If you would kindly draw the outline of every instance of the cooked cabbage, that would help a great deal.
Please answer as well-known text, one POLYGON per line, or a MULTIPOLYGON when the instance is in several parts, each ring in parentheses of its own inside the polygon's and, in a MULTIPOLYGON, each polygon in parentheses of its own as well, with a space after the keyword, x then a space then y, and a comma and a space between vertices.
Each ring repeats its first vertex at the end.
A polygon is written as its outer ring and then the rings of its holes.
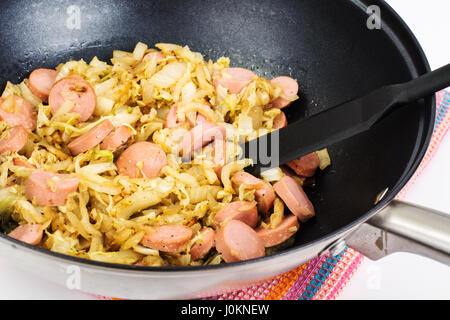
MULTIPOLYGON (((71 113, 75 103, 65 101, 56 113, 52 113, 50 106, 32 94, 27 85, 28 78, 16 85, 8 82, 2 95, 4 111, 14 110, 13 94, 23 97, 37 109, 37 129, 29 135, 22 151, 0 156, 0 217, 3 231, 8 230, 5 224, 41 223, 46 232, 41 246, 53 251, 104 262, 147 265, 151 266, 217 264, 222 262, 222 256, 214 251, 202 261, 191 261, 190 246, 199 238, 198 231, 204 226, 214 226, 213 219, 216 212, 233 200, 255 201, 255 187, 231 185, 232 175, 253 164, 250 159, 242 159, 243 150, 238 144, 271 132, 274 120, 282 111, 270 108, 271 101, 282 95, 281 89, 266 79, 257 76, 240 94, 231 94, 222 86, 215 87, 213 81, 218 72, 230 66, 230 58, 222 57, 216 61, 206 60, 200 53, 191 51, 188 46, 160 43, 154 45, 159 51, 140 41, 131 53, 115 49, 110 63, 94 58, 88 63, 83 60, 65 62, 56 67, 58 80, 68 76, 80 77, 91 83, 96 95, 96 107, 91 119, 80 124, 78 114, 71 113), (25 183, 34 169, 13 164, 15 157, 24 160, 38 169, 78 177, 80 182, 77 190, 68 196, 65 205, 54 207, 39 206, 25 196, 25 183), (130 178, 119 173, 114 161, 128 145, 143 141, 154 142, 167 153, 168 163, 156 178, 130 178), (193 153, 190 163, 182 160, 179 154, 180 144, 201 113, 208 121, 226 128, 226 157, 223 167, 217 166, 214 161, 216 143, 210 143, 193 153), (66 145, 108 119, 115 129, 126 125, 133 135, 122 147, 113 152, 97 146, 74 157, 66 145), (168 254, 142 246, 142 237, 154 231, 154 227, 165 224, 178 224, 190 227, 194 235, 182 253, 168 254), (166 117, 175 105, 177 128, 167 128, 166 117), (144 55, 155 51, 160 53, 144 60, 144 55)), ((271 216, 263 226, 276 227, 283 217, 284 205, 277 197, 271 216)), ((283 175, 279 167, 263 172, 262 178, 269 183, 277 182, 283 175)), ((318 152, 322 169, 331 162, 325 149, 318 152)), ((0 120, 0 134, 6 132, 8 125, 0 120)))

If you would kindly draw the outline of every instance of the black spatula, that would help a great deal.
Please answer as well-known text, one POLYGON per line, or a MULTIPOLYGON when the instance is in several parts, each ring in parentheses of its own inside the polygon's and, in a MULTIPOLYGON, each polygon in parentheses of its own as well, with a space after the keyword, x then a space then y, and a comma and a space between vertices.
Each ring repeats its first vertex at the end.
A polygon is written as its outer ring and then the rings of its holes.
POLYGON ((244 157, 252 159, 254 165, 246 168, 247 172, 257 175, 266 170, 280 165, 312 152, 319 150, 340 141, 368 130, 392 108, 400 104, 409 103, 428 96, 440 90, 450 86, 450 64, 447 65, 408 82, 381 87, 366 95, 333 107, 307 118, 293 123, 281 129, 253 140, 241 145, 244 151, 244 157))

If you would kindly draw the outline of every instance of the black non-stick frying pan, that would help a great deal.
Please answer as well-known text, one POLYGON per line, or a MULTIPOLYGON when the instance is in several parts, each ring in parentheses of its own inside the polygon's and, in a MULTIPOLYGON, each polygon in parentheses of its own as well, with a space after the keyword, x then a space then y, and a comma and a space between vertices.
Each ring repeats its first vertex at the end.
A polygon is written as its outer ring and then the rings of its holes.
MULTIPOLYGON (((245 67, 266 78, 288 75, 298 79, 300 99, 285 110, 289 122, 304 118, 342 102, 367 93, 383 85, 407 81, 430 70, 420 46, 407 26, 387 4, 378 0, 248 0, 197 1, 183 0, 137 1, 115 0, 81 1, 18 0, 0 2, 0 87, 8 81, 19 82, 37 67, 53 67, 69 59, 110 59, 113 49, 132 50, 138 41, 148 43, 167 42, 186 45, 212 59, 229 56, 232 65, 245 67), (371 24, 373 11, 366 9, 374 4, 381 17, 381 29, 371 24)), ((316 188, 306 190, 316 209, 316 217, 301 226, 293 247, 277 255, 240 263, 208 267, 158 268, 115 265, 79 259, 28 246, 1 234, 0 252, 24 267, 31 266, 33 270, 62 283, 67 279, 65 268, 70 265, 79 266, 82 272, 82 290, 124 297, 185 297, 203 293, 205 288, 217 292, 218 288, 229 288, 234 284, 264 278, 286 270, 318 254, 388 204, 412 176, 424 155, 432 133, 435 112, 434 97, 430 97, 398 108, 368 131, 329 147, 333 165, 316 176, 316 188), (374 206, 377 195, 387 189, 384 197, 374 206)))

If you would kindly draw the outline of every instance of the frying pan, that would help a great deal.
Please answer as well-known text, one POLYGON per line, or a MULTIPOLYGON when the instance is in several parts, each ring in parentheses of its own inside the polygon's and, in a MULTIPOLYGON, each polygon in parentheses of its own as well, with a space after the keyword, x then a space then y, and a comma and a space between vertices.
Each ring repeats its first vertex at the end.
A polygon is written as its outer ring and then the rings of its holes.
MULTIPOLYGON (((85 1, 16 0, 0 2, 0 86, 4 86, 7 80, 19 82, 37 67, 53 68, 64 60, 84 58, 87 62, 95 56, 103 60, 111 59, 112 49, 132 50, 138 41, 148 43, 167 42, 186 45, 212 59, 229 56, 233 65, 247 67, 266 79, 285 74, 296 78, 300 85, 300 99, 285 110, 289 122, 304 118, 387 84, 404 82, 429 71, 429 65, 418 42, 400 17, 384 1, 372 0, 245 0, 198 1, 182 0, 140 1, 111 0, 85 1), (381 13, 380 28, 373 24, 373 12, 381 13)), ((316 209, 316 217, 301 225, 292 247, 274 255, 254 260, 222 265, 195 267, 148 267, 111 264, 81 259, 30 246, 0 234, 0 255, 21 267, 62 284, 77 283, 82 291, 124 298, 185 298, 218 293, 284 272, 318 255, 329 253, 338 254, 348 243, 374 259, 398 249, 418 252, 448 263, 450 224, 445 215, 392 200, 412 176, 424 156, 432 133, 435 114, 435 98, 429 97, 396 109, 370 130, 329 147, 333 167, 317 174, 316 188, 306 190, 316 209)))

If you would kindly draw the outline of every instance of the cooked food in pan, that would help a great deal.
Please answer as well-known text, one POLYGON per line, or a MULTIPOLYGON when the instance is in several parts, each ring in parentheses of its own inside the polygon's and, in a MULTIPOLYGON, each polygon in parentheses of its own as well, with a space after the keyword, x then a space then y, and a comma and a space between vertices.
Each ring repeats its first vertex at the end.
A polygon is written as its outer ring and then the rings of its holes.
POLYGON ((132 53, 115 50, 110 65, 94 57, 88 64, 85 60, 64 62, 54 69, 35 69, 21 84, 8 83, 0 99, 0 217, 2 230, 15 239, 61 253, 99 261, 150 266, 215 264, 258 258, 284 247, 304 222, 314 216, 314 208, 302 188, 303 181, 314 175, 319 166, 322 170, 331 163, 326 150, 318 151, 288 163, 286 167, 270 169, 257 178, 243 170, 252 163, 242 157, 241 143, 286 126, 288 121, 282 110, 298 98, 298 84, 292 77, 280 76, 270 80, 260 77, 248 69, 230 66, 230 59, 222 57, 215 62, 205 60, 201 54, 179 45, 159 43, 154 50, 139 42, 132 53))

